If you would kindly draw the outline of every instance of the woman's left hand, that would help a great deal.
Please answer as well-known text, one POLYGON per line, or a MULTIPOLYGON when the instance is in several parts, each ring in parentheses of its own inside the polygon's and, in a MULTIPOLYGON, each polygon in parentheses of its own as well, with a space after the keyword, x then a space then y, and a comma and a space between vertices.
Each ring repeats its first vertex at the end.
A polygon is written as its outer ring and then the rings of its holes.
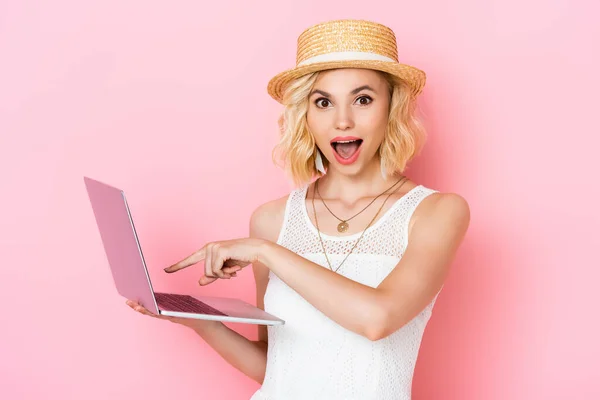
POLYGON ((236 276, 236 272, 239 271, 251 263, 258 261, 265 241, 257 238, 243 238, 231 240, 214 242, 207 243, 200 249, 181 261, 164 269, 166 273, 171 273, 175 272, 204 260, 205 268, 205 276, 201 277, 199 281, 199 285, 206 285, 211 283, 217 279, 229 279, 236 276))

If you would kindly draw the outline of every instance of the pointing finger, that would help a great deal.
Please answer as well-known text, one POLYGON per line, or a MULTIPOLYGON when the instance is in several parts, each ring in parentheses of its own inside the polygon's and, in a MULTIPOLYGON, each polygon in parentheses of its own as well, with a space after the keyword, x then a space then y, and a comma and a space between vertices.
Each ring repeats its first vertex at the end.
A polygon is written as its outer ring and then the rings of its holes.
POLYGON ((205 246, 199 250, 183 260, 179 262, 164 269, 164 271, 168 273, 172 273, 195 264, 204 259, 206 251, 205 252, 206 246, 205 246))

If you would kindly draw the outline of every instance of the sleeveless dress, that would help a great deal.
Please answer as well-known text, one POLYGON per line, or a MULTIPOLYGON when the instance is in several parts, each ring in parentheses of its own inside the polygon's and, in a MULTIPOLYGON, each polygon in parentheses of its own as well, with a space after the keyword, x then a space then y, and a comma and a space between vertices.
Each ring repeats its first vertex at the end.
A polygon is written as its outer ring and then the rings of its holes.
MULTIPOLYGON (((439 293, 415 318, 391 335, 378 341, 372 341, 337 324, 305 300, 270 271, 264 301, 265 310, 285 320, 285 325, 268 326, 268 353, 265 378, 260 389, 254 393, 250 400, 368 400, 410 400, 413 374, 423 333, 439 293)), ((371 287, 377 287, 392 270, 401 258, 407 246, 408 226, 411 216, 421 201, 436 191, 419 184, 399 199, 367 229, 361 241, 337 272, 350 279, 371 287)), ((319 265, 329 269, 314 225, 309 218, 305 201, 309 184, 290 191, 286 204, 284 220, 277 243, 319 265)), ((360 236, 360 232, 342 237, 321 234, 330 261, 335 271, 360 236)))

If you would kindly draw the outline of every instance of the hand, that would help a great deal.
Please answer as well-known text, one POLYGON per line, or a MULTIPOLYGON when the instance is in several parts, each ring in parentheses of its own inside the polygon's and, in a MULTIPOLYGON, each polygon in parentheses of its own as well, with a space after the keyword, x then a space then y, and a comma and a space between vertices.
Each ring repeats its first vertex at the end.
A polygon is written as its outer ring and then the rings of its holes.
POLYGON ((171 317, 173 316, 158 315, 153 313, 135 301, 127 300, 126 304, 136 311, 144 315, 163 320, 165 320, 191 328, 197 331, 200 331, 220 324, 220 322, 218 321, 197 319, 193 318, 171 317))
POLYGON ((208 243, 199 250, 189 256, 181 261, 169 267, 165 268, 165 272, 170 273, 175 272, 204 260, 205 270, 205 275, 199 279, 199 284, 203 286, 211 283, 219 278, 226 279, 237 276, 236 272, 241 270, 248 265, 259 260, 260 255, 265 241, 257 238, 243 238, 238 239, 208 243))

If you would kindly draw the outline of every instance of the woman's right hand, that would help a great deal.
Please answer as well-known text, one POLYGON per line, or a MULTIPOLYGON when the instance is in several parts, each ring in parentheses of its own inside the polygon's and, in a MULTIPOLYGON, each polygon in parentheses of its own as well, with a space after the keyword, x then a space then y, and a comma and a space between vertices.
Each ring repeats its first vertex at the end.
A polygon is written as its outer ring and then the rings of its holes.
POLYGON ((196 331, 201 332, 204 330, 220 326, 222 322, 210 320, 205 320, 193 318, 187 318, 159 315, 153 313, 135 301, 131 300, 127 300, 126 304, 136 311, 142 314, 155 318, 168 321, 188 327, 196 331))

